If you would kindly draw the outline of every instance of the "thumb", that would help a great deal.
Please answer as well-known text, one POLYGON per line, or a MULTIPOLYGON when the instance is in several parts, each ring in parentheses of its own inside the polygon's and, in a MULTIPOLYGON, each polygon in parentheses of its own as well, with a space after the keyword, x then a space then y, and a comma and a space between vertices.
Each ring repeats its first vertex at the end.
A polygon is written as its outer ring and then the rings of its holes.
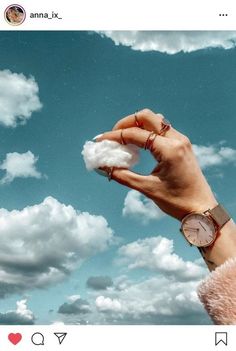
POLYGON ((119 183, 133 189, 137 190, 141 192, 144 192, 145 188, 145 184, 146 185, 148 180, 148 176, 138 174, 127 169, 115 168, 113 168, 113 170, 111 174, 111 179, 114 180, 119 183))

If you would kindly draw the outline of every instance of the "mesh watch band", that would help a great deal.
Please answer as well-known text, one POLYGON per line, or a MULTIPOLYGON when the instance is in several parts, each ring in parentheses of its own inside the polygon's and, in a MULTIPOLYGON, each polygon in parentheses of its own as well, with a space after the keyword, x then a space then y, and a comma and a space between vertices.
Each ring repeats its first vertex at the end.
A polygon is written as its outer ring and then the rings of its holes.
POLYGON ((213 219, 219 227, 220 228, 222 228, 231 218, 231 217, 224 208, 221 204, 218 204, 215 208, 211 209, 208 210, 203 213, 207 214, 208 212, 213 219))

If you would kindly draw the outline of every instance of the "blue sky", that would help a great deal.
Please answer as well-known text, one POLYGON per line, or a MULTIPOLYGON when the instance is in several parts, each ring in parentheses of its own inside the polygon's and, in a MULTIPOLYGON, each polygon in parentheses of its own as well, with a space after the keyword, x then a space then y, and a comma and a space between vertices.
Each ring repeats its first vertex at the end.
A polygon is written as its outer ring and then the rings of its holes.
MULTIPOLYGON (((118 119, 139 109, 147 107, 166 116, 178 130, 190 137, 204 172, 220 202, 235 216, 235 170, 236 152, 235 129, 236 97, 236 51, 234 44, 235 33, 185 32, 112 32, 104 33, 82 32, 0 32, 0 208, 1 237, 0 242, 0 324, 33 324, 69 323, 110 324, 211 324, 196 296, 196 287, 207 272, 197 250, 189 247, 179 233, 179 222, 162 214, 139 194, 86 170, 81 153, 85 141, 111 128, 118 119)), ((155 163, 147 153, 142 152, 142 159, 136 170, 147 174, 155 163)))

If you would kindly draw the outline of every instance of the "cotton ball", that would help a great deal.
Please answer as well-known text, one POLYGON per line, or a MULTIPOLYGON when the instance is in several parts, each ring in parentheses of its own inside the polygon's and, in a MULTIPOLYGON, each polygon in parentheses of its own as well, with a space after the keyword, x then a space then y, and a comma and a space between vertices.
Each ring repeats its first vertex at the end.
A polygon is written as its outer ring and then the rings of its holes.
POLYGON ((87 141, 84 145, 82 153, 86 166, 87 170, 91 170, 96 169, 103 166, 113 167, 113 166, 121 168, 130 168, 139 161, 139 154, 138 147, 131 145, 122 145, 117 142, 108 140, 104 140, 100 142, 87 141))

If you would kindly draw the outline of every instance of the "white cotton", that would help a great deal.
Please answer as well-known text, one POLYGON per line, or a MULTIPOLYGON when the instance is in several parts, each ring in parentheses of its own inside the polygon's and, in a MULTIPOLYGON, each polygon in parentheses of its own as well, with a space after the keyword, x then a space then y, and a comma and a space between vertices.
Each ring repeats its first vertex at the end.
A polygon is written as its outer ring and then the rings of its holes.
POLYGON ((123 168, 130 168, 138 162, 139 158, 139 154, 138 147, 131 145, 122 145, 117 142, 108 140, 104 140, 100 142, 87 141, 84 145, 82 153, 86 166, 87 170, 91 170, 96 169, 103 166, 114 167, 112 166, 123 168))

